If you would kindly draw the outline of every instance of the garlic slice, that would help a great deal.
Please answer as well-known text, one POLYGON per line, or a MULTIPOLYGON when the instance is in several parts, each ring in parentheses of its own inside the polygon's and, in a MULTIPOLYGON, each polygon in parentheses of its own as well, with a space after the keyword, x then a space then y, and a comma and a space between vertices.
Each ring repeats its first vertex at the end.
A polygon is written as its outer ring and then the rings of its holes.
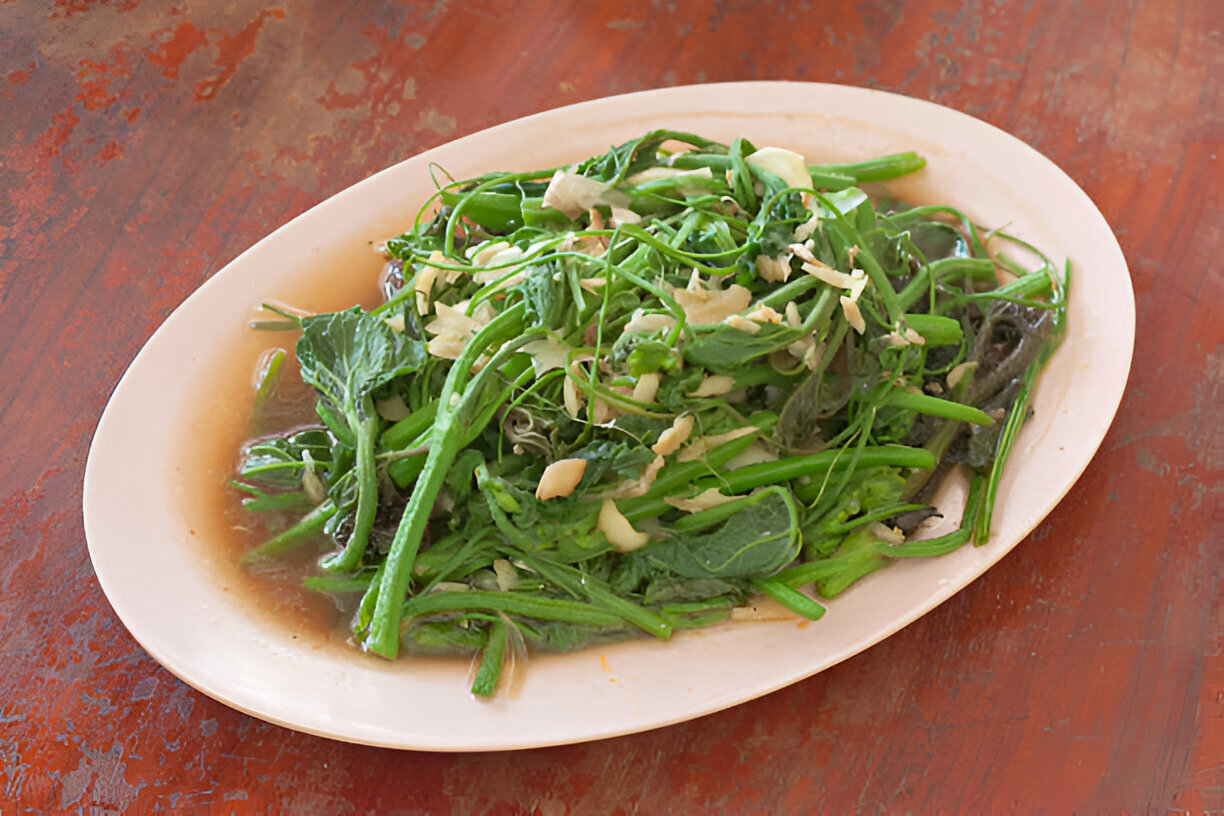
POLYGON ((608 541, 614 548, 623 553, 631 552, 644 546, 650 541, 649 534, 636 530, 619 510, 612 499, 605 499, 602 504, 597 523, 597 529, 603 532, 608 541))
POLYGON ((535 492, 536 499, 545 500, 569 496, 581 481, 586 469, 588 460, 580 458, 568 458, 555 461, 547 466, 542 474, 535 492))
POLYGON ((866 324, 863 315, 856 302, 849 297, 841 296, 840 301, 844 316, 857 333, 862 334, 865 332, 866 324))
POLYGON ((788 186, 803 189, 811 189, 813 180, 808 172, 805 157, 793 151, 775 147, 764 147, 744 158, 747 163, 780 177, 788 186))
POLYGON ((656 455, 665 456, 675 452, 690 437, 694 424, 694 419, 692 415, 686 414, 675 419, 672 426, 664 431, 657 442, 650 448, 656 455))

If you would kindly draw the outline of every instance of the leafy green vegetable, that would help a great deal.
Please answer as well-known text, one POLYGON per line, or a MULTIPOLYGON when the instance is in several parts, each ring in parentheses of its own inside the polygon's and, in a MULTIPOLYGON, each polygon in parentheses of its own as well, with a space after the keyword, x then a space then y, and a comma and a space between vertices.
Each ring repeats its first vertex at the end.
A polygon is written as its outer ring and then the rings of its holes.
POLYGON ((343 550, 325 561, 324 568, 338 572, 350 571, 358 565, 365 551, 378 502, 377 475, 374 462, 375 446, 380 424, 373 402, 374 391, 397 377, 419 370, 425 358, 423 344, 392 330, 382 318, 356 308, 343 312, 305 318, 301 322, 302 334, 296 347, 303 379, 319 392, 321 402, 332 415, 342 418, 354 443, 357 486, 355 518, 352 532, 343 550))
MULTIPOLYGON (((684 578, 747 578, 770 575, 795 559, 799 549, 799 512, 791 492, 784 487, 772 486, 763 489, 737 503, 734 514, 696 532, 680 532, 649 544, 642 552, 653 564, 684 578)), ((699 513, 686 517, 692 519, 699 517, 699 513)))
MULTIPOLYGON (((442 185, 408 231, 385 242, 394 275, 383 305, 301 318, 279 308, 268 328, 301 330, 296 352, 321 424, 261 435, 244 447, 235 483, 251 509, 302 514, 242 557, 251 568, 324 539, 333 545, 304 580, 309 591, 332 593, 352 614, 352 639, 372 653, 479 654, 472 693, 488 697, 529 649, 562 650, 717 623, 754 595, 766 595, 799 616, 816 621, 826 610, 811 595, 834 597, 859 579, 899 559, 941 555, 987 535, 1003 466, 1026 415, 1038 372, 1063 334, 1067 281, 1037 249, 1002 233, 984 230, 953 208, 873 199, 858 185, 916 172, 925 160, 910 152, 851 164, 814 164, 789 151, 659 129, 568 167, 488 174, 442 185), (939 538, 921 538, 937 466, 961 464, 974 472, 960 528, 939 538), (1018 248, 1036 264, 1025 268, 1001 250, 1018 248)), ((255 398, 262 416, 283 356, 271 355, 255 398)))

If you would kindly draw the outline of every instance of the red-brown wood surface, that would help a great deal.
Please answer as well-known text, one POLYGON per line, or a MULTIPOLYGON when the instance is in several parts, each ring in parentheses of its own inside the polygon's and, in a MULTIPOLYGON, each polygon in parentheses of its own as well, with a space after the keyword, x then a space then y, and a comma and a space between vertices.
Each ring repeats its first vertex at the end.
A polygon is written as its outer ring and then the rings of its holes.
POLYGON ((1220 180, 1224 7, 1220 0, 941 0, 838 2, 589 2, 289 0, 278 5, 194 0, 3 0, 0 4, 0 727, 0 812, 51 811, 597 813, 665 812, 1224 812, 1224 521, 1221 516, 1224 386, 1220 180), (82 474, 91 433, 122 370, 170 310, 234 256, 289 218, 377 169, 464 133, 566 103, 657 86, 746 79, 831 81, 897 91, 971 113, 1013 133, 1053 159, 1090 193, 1116 231, 1133 273, 1139 319, 1133 373, 1118 416, 1097 457, 1063 503, 1001 563, 942 607, 866 653, 785 690, 697 721, 592 744, 491 755, 445 755, 372 749, 296 733, 235 712, 184 685, 150 659, 120 625, 92 574, 81 523, 82 474))

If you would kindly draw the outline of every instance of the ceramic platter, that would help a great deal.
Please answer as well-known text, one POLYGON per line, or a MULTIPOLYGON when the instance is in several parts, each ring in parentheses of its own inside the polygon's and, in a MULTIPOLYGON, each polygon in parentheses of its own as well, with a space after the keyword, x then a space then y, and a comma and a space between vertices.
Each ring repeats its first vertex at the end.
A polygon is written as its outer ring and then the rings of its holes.
POLYGON ((552 110, 476 133, 406 160, 356 184, 275 231, 211 278, 170 316, 135 359, 114 392, 96 432, 86 472, 84 508, 89 549, 101 586, 129 631, 156 660, 192 686, 238 710, 294 729, 363 744, 444 751, 510 749, 580 742, 664 726, 732 706, 809 677, 881 641, 965 587, 1025 538, 1069 490, 1095 453, 1114 415, 1128 375, 1134 336, 1134 302, 1127 266, 1109 226, 1085 193, 1049 160, 1007 133, 951 109, 889 93, 841 86, 793 83, 742 83, 671 88, 608 98, 552 110), (737 136, 802 152, 812 164, 853 161, 908 149, 921 152, 929 166, 892 189, 911 202, 953 204, 985 226, 1005 226, 1058 261, 1070 257, 1074 272, 1067 339, 1038 384, 1033 416, 1015 446, 988 545, 935 559, 905 561, 871 576, 832 603, 823 621, 804 626, 791 621, 731 624, 679 635, 670 642, 633 642, 566 655, 533 658, 518 696, 481 703, 468 692, 466 661, 386 661, 291 634, 284 625, 252 610, 205 538, 216 525, 190 498, 200 479, 181 442, 200 413, 200 373, 224 370, 255 304, 319 288, 320 275, 376 273, 380 263, 370 245, 404 230, 432 190, 431 162, 458 178, 498 169, 532 170, 584 158, 658 126, 728 141, 737 136))

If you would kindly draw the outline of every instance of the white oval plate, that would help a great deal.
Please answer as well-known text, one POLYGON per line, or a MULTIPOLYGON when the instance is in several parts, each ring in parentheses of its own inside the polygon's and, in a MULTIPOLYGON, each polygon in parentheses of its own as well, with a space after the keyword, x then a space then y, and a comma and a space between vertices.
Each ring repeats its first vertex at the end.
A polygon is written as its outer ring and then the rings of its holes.
POLYGON ((281 227, 221 270, 180 306, 142 349, 115 390, 93 439, 84 485, 85 528, 97 577, 120 618, 140 644, 166 668, 202 692, 256 717, 311 733, 365 744, 430 750, 495 750, 570 743, 635 732, 689 719, 754 698, 824 670, 892 634, 965 587, 1025 537, 1069 490, 1095 453, 1115 413, 1128 375, 1134 336, 1134 299, 1125 260, 1109 226, 1084 192, 1049 160, 1003 131, 951 109, 889 93, 834 85, 764 82, 681 87, 617 96, 541 113, 456 140, 369 177, 281 227), (231 588, 232 565, 218 564, 194 538, 216 525, 182 495, 197 488, 199 464, 181 459, 182 437, 199 429, 185 419, 199 415, 199 373, 223 370, 254 304, 310 290, 312 278, 347 263, 358 274, 374 274, 380 264, 368 244, 403 231, 432 189, 428 165, 436 162, 457 178, 495 169, 533 169, 578 160, 661 125, 728 141, 736 136, 802 151, 810 162, 852 161, 912 149, 928 157, 928 169, 892 188, 913 202, 953 204, 986 226, 1000 226, 1042 248, 1055 260, 1073 259, 1068 337, 1038 384, 1034 417, 1020 435, 1004 482, 990 543, 935 559, 907 561, 871 576, 832 603, 823 621, 732 624, 678 636, 670 643, 643 641, 532 660, 519 696, 487 702, 473 700, 462 663, 403 659, 395 664, 290 636, 286 628, 252 612, 231 588))

